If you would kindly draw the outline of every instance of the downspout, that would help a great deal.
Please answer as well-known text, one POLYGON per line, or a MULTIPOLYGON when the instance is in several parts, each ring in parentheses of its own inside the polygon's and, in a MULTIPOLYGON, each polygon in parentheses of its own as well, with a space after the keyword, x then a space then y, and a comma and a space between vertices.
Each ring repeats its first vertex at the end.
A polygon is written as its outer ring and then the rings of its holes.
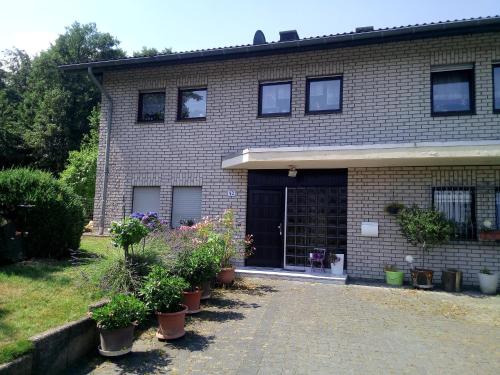
POLYGON ((98 230, 99 235, 102 235, 104 232, 105 221, 106 203, 109 169, 109 161, 110 139, 112 119, 113 106, 113 102, 111 97, 101 84, 97 79, 92 71, 92 67, 88 67, 88 74, 93 83, 94 83, 101 93, 106 98, 108 102, 108 106, 106 122, 106 140, 104 154, 104 174, 102 183, 101 206, 101 211, 98 230))

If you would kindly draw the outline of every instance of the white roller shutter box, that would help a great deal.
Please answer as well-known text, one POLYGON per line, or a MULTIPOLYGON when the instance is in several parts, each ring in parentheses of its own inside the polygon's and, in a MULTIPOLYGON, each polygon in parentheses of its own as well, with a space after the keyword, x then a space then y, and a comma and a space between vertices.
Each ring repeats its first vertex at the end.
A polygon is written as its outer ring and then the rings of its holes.
POLYGON ((172 227, 178 227, 181 225, 185 225, 198 222, 201 218, 201 211, 202 189, 201 187, 173 187, 173 194, 172 221, 172 227))

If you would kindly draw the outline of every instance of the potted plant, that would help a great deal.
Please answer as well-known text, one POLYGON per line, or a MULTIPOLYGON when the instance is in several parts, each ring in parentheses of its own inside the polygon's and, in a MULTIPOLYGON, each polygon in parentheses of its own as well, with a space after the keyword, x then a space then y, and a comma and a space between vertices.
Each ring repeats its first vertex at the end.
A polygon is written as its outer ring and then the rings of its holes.
POLYGON ((422 248, 422 268, 412 268, 411 273, 412 285, 417 288, 428 289, 432 288, 433 271, 425 268, 425 255, 434 247, 448 242, 453 232, 453 224, 444 217, 442 213, 433 209, 420 208, 415 205, 412 207, 403 209, 398 216, 398 221, 403 235, 412 245, 422 248))
POLYGON ((179 338, 185 335, 185 316, 188 309, 182 302, 183 291, 189 287, 188 283, 180 277, 171 275, 162 267, 157 265, 152 267, 151 272, 146 276, 144 284, 141 289, 140 294, 146 303, 146 306, 156 314, 158 320, 159 328, 156 334, 157 338, 166 340, 179 338))
POLYGON ((397 286, 402 286, 403 284, 404 276, 404 272, 399 270, 398 269, 395 265, 388 265, 384 267, 385 277, 386 282, 388 285, 397 286))
POLYGON ((485 294, 496 294, 498 286, 499 276, 499 272, 493 272, 489 270, 490 269, 486 268, 481 269, 478 275, 481 292, 485 294))
POLYGON ((147 309, 144 303, 133 296, 118 294, 113 297, 110 302, 96 309, 89 313, 90 317, 95 321, 99 330, 100 338, 100 344, 99 351, 102 356, 119 356, 131 352, 134 336, 134 328, 147 316, 147 309))
POLYGON ((344 259, 344 254, 336 254, 332 252, 330 255, 331 274, 335 275, 342 276, 344 272, 343 273, 344 259))
POLYGON ((496 230, 493 226, 493 224, 491 220, 485 219, 487 220, 484 220, 480 230, 479 237, 480 240, 485 241, 500 241, 500 230, 496 230))
POLYGON ((405 208, 405 205, 401 203, 397 202, 394 202, 387 204, 384 209, 384 212, 390 215, 395 215, 399 214, 400 211, 405 208))
POLYGON ((207 241, 207 242, 200 246, 195 250, 195 254, 198 259, 198 264, 201 283, 200 281, 199 287, 201 290, 201 299, 204 300, 210 298, 211 294, 211 282, 221 270, 220 264, 220 260, 218 256, 218 249, 220 249, 222 245, 221 239, 216 236, 210 236, 207 241))

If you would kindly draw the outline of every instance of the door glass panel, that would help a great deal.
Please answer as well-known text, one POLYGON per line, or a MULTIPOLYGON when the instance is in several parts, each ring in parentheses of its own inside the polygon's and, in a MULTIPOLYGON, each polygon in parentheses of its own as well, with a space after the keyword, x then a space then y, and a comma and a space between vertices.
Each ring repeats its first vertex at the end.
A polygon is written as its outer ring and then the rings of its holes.
POLYGON ((343 187, 324 187, 318 188, 312 187, 300 188, 287 188, 287 241, 285 261, 287 267, 302 268, 304 269, 309 266, 309 254, 315 247, 326 248, 327 252, 324 268, 330 267, 330 263, 328 259, 331 252, 341 253, 345 254, 347 245, 347 190, 343 187))

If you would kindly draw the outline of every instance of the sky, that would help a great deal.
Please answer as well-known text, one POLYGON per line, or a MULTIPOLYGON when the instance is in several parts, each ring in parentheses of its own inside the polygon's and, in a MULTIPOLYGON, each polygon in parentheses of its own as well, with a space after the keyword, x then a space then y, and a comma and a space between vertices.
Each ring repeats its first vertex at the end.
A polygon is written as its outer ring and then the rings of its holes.
POLYGON ((168 46, 175 51, 183 51, 251 43, 256 29, 262 29, 268 41, 279 40, 279 31, 296 29, 300 37, 305 37, 353 31, 358 26, 388 27, 444 20, 494 15, 500 15, 500 0, 383 0, 375 1, 339 0, 192 0, 188 1, 150 0, 0 0, 0 51, 14 47, 26 50, 31 56, 45 49, 75 21, 82 23, 94 22, 100 31, 110 33, 121 41, 121 47, 129 54, 143 46, 154 47, 160 50, 168 46))

